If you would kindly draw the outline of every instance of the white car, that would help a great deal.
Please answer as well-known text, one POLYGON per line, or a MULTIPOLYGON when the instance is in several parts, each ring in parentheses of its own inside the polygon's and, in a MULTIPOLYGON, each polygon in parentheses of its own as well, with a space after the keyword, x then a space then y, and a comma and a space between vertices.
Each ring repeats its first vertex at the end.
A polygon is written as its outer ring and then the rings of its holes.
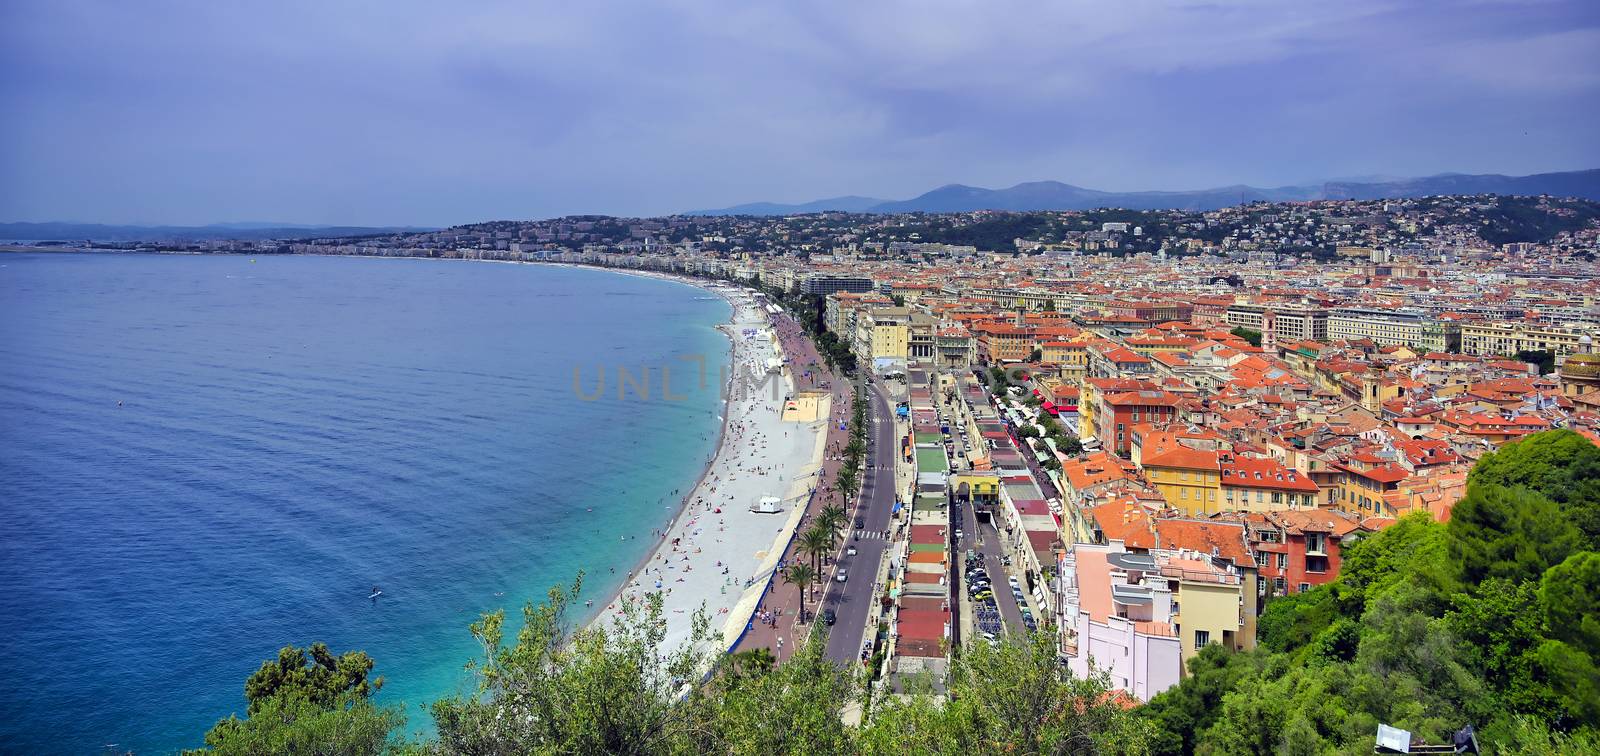
POLYGON ((845 583, 847 580, 847 574, 843 571, 839 571, 836 576, 836 580, 841 583, 845 583))
POLYGON ((847 546, 846 555, 853 556, 857 554, 858 552, 856 547, 852 545, 848 547, 847 546))

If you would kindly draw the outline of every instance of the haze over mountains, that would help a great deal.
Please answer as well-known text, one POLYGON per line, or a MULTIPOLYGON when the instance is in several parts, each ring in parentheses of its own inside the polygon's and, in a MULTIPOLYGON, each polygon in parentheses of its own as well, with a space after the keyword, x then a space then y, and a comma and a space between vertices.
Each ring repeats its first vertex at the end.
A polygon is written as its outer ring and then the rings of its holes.
POLYGON ((1600 200, 1600 169, 1519 176, 1447 174, 1416 178, 1369 181, 1330 181, 1317 184, 1263 188, 1240 185, 1189 191, 1106 192, 1054 181, 1027 182, 999 190, 955 184, 947 185, 902 202, 848 195, 798 204, 759 202, 712 210, 692 211, 691 215, 779 215, 834 211, 872 213, 1059 210, 1083 210, 1107 207, 1147 210, 1161 209, 1210 210, 1255 201, 1302 201, 1320 199, 1385 199, 1450 194, 1495 194, 1572 196, 1600 200))
POLYGON ((161 226, 115 225, 69 222, 37 222, 0 223, 0 240, 57 241, 147 241, 152 240, 195 241, 217 239, 245 239, 252 240, 375 235, 403 231, 428 231, 434 228, 409 227, 323 226, 285 223, 245 222, 211 224, 203 226, 161 226))

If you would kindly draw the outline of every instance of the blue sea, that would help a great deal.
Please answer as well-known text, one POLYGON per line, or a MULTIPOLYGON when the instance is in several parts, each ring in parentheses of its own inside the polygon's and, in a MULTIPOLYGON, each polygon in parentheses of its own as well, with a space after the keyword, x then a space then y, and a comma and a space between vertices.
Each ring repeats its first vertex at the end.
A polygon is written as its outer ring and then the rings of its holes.
POLYGON ((325 641, 334 651, 365 649, 385 680, 380 699, 406 704, 408 733, 432 728, 424 704, 471 686, 463 667, 476 651, 466 626, 486 610, 518 608, 585 571, 585 595, 600 605, 653 544, 650 532, 668 522, 714 450, 721 412, 716 375, 727 360, 727 304, 687 285, 593 270, 456 261, 294 257, 0 254, 0 753, 166 752, 198 745, 214 721, 244 709, 243 680, 283 645, 325 641), (651 397, 617 396, 617 371, 652 369, 651 397), (660 367, 672 367, 673 402, 661 400, 660 367), (709 380, 699 383, 692 355, 704 355, 709 380), (603 370, 607 389, 597 401, 579 399, 594 392, 603 370))

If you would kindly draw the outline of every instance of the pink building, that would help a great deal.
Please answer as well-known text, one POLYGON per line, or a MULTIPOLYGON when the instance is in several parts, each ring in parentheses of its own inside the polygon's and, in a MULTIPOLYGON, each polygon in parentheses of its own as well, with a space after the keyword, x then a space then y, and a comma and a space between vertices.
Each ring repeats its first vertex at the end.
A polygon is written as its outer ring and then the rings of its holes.
POLYGON ((1099 545, 1077 544, 1060 558, 1061 651, 1074 675, 1087 676, 1093 671, 1107 673, 1113 688, 1124 690, 1143 702, 1180 682, 1183 648, 1172 624, 1173 596, 1163 580, 1144 581, 1146 575, 1160 576, 1155 557, 1148 554, 1134 554, 1099 545))

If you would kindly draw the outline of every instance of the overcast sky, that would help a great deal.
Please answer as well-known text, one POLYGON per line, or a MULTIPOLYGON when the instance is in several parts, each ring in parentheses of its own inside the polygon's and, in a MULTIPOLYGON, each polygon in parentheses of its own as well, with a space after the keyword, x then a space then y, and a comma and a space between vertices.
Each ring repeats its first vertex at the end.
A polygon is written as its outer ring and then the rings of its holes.
POLYGON ((900 200, 951 182, 997 187, 1046 178, 1106 190, 1187 189, 1241 183, 1265 186, 1374 174, 1408 176, 1452 171, 1520 174, 1600 166, 1600 1, 1424 2, 1245 0, 1150 2, 719 0, 664 2, 233 0, 0 0, 0 220, 199 224, 242 221, 434 225, 583 213, 658 214, 761 200, 801 201, 850 193, 900 200))

